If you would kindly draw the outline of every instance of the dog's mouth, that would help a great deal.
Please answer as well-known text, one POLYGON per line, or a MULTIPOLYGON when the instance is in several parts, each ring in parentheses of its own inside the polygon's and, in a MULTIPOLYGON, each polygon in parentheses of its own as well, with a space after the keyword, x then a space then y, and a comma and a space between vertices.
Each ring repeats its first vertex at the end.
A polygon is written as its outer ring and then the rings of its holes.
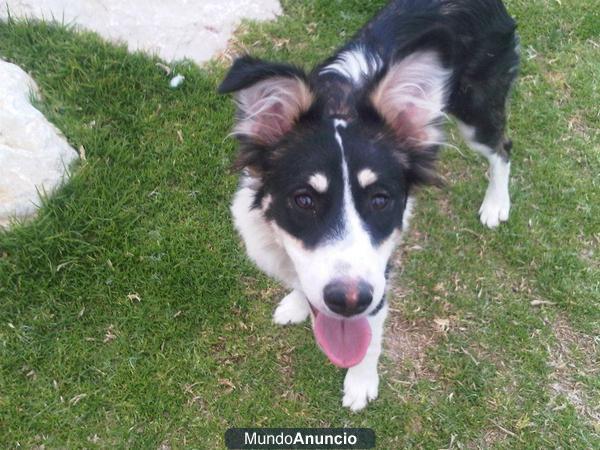
POLYGON ((337 318, 331 317, 319 311, 311 304, 314 319, 313 324, 313 333, 318 344, 325 354, 333 364, 341 368, 349 368, 357 365, 363 360, 367 352, 372 336, 370 326, 366 317, 350 318, 337 318))

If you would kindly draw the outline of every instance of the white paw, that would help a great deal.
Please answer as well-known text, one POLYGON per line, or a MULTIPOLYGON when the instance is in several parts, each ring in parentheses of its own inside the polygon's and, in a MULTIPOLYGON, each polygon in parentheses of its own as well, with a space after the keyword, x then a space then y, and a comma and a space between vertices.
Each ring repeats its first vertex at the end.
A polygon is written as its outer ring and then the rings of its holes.
POLYGON ((510 198, 508 192, 499 192, 498 190, 488 189, 479 211, 481 223, 490 228, 495 228, 502 222, 508 221, 509 216, 510 206, 510 198))
POLYGON ((348 408, 354 412, 361 410, 366 406, 368 402, 377 398, 378 394, 379 377, 376 371, 367 374, 363 371, 357 372, 349 369, 346 375, 344 383, 344 387, 343 406, 348 408))
POLYGON ((303 294, 296 290, 294 290, 281 300, 274 313, 273 318, 273 322, 280 325, 295 324, 300 323, 306 320, 310 313, 310 307, 306 299, 303 294))

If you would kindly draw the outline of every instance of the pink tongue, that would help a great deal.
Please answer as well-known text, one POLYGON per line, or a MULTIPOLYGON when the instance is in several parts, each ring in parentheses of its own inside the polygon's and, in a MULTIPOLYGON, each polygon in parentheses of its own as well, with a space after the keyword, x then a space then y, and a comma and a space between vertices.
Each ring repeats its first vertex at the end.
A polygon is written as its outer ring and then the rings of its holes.
POLYGON ((313 327, 316 341, 333 364, 342 368, 349 368, 356 365, 362 361, 366 353, 371 340, 371 330, 367 319, 363 317, 358 319, 348 320, 332 318, 322 313, 317 313, 313 327))

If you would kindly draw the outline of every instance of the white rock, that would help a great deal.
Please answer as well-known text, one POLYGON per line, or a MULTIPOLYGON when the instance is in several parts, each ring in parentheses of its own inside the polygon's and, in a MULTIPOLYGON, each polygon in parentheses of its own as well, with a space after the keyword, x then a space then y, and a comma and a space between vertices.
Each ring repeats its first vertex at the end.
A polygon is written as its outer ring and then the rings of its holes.
MULTIPOLYGON (((242 19, 262 20, 275 18, 282 11, 278 0, 78 0, 0 0, 0 19, 12 18, 36 18, 46 20, 56 20, 94 31, 113 42, 125 42, 130 50, 141 50, 155 54, 168 61, 186 58, 202 63, 226 48, 229 39, 242 19)), ((37 91, 34 81, 18 67, 0 60, 0 226, 6 226, 11 217, 24 218, 34 214, 39 201, 38 191, 49 194, 65 177, 70 162, 77 158, 77 154, 67 143, 56 128, 47 121, 30 103, 30 94, 37 91)), ((183 77, 173 77, 171 87, 177 87, 183 82, 183 77)))
POLYGON ((228 41, 242 19, 265 20, 274 18, 282 12, 279 0, 87 0, 1 0, 0 17, 4 18, 8 17, 7 6, 11 16, 16 18, 31 17, 49 20, 53 17, 68 24, 72 23, 97 32, 109 40, 126 42, 130 50, 142 50, 156 54, 167 61, 188 58, 200 63, 204 62, 225 49, 228 41))
POLYGON ((36 84, 24 71, 17 66, 0 59, 0 227, 6 226, 12 217, 25 218, 34 214, 40 200, 38 192, 50 194, 66 176, 69 165, 77 157, 77 153, 72 149, 58 130, 46 120, 42 113, 32 106, 30 102, 32 96, 36 96, 38 91, 36 84))
POLYGON ((180 86, 184 81, 186 77, 180 74, 175 75, 170 81, 169 86, 172 88, 176 88, 180 86))

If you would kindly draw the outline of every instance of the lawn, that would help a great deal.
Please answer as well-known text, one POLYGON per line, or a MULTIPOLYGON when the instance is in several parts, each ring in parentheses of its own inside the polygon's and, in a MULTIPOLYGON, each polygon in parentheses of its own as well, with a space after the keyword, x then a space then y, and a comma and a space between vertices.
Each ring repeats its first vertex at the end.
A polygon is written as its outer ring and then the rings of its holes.
MULTIPOLYGON (((513 94, 509 128, 515 144, 511 192, 514 205, 509 223, 494 231, 481 227, 476 213, 485 189, 485 164, 459 141, 454 126, 448 130, 458 148, 446 148, 439 167, 447 187, 421 190, 413 223, 402 249, 389 298, 392 305, 379 399, 357 415, 341 407, 342 372, 331 365, 316 347, 308 325, 280 329, 271 323, 271 311, 285 292, 248 263, 230 221, 228 207, 237 179, 228 171, 235 149, 235 141, 226 138, 234 119, 231 99, 214 92, 228 65, 227 54, 201 69, 184 61, 176 66, 187 80, 174 91, 156 59, 107 44, 93 34, 78 34, 65 27, 23 22, 0 23, 0 56, 21 66, 37 80, 44 97, 39 106, 76 148, 85 147, 87 159, 74 166, 72 180, 44 205, 37 219, 0 234, 0 448, 220 448, 228 426, 366 426, 376 430, 379 448, 598 448, 600 444, 600 137, 600 11, 593 0, 510 0, 507 7, 519 22, 523 60, 521 78, 513 94)), ((243 24, 232 47, 266 57, 312 66, 353 34, 384 1, 284 1, 285 15, 272 24, 243 24)))

